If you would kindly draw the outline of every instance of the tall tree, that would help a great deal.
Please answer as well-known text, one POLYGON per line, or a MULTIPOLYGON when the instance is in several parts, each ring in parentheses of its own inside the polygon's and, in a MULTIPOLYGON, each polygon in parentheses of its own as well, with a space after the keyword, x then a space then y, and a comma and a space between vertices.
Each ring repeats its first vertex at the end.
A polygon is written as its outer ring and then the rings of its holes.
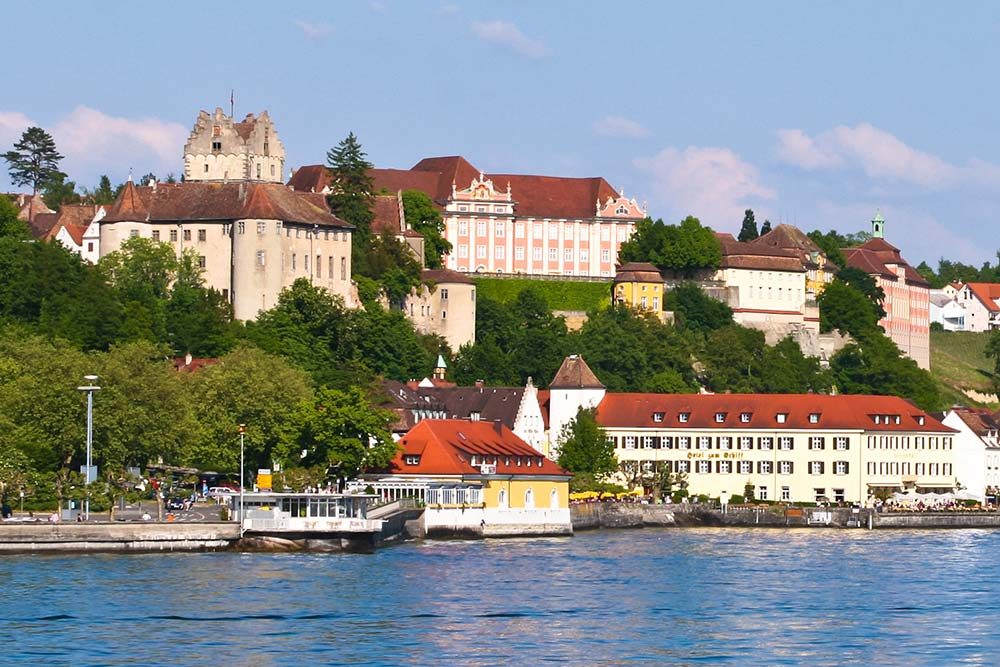
POLYGON ((8 163, 11 180, 15 186, 28 185, 32 186, 33 194, 37 194, 45 184, 62 173, 58 168, 59 161, 64 157, 57 151, 53 138, 42 128, 33 126, 24 131, 20 140, 14 144, 13 150, 6 152, 3 156, 8 163))
POLYGON ((753 210, 751 209, 746 209, 740 232, 739 231, 738 240, 742 242, 749 241, 758 238, 760 234, 757 227, 753 210))
POLYGON ((109 178, 107 175, 101 175, 98 186, 94 190, 86 192, 86 197, 90 204, 105 205, 113 203, 116 199, 118 188, 113 187, 109 178))
POLYGON ((726 304, 711 297, 695 282, 685 282, 666 292, 664 296, 664 309, 675 313, 676 325, 690 331, 705 333, 721 328, 733 322, 733 316, 732 309, 726 304))
POLYGON ((58 173, 45 183, 41 190, 43 200, 48 207, 53 210, 58 210, 61 205, 78 203, 82 200, 80 194, 76 192, 76 182, 66 180, 66 175, 62 173, 58 173))
POLYGON ((689 216, 678 225, 665 225, 662 220, 653 221, 647 218, 637 223, 635 232, 630 239, 621 245, 619 256, 621 262, 651 262, 661 269, 686 277, 693 277, 700 269, 716 268, 721 260, 721 246, 718 239, 710 228, 703 226, 697 218, 689 216))
POLYGON ((769 219, 765 219, 765 220, 760 229, 760 237, 768 233, 772 230, 772 225, 769 219))
POLYGON ((352 236, 352 262, 357 269, 364 269, 365 253, 371 239, 371 225, 374 217, 373 212, 372 180, 368 172, 373 166, 368 160, 355 135, 351 132, 344 140, 327 152, 327 164, 331 177, 331 192, 328 196, 328 202, 334 214, 355 226, 352 236))

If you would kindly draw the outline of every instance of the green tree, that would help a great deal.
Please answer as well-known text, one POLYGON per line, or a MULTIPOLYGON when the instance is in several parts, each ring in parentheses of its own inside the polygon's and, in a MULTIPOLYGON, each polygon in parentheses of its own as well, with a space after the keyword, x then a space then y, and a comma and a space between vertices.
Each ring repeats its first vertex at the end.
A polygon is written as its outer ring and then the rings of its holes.
POLYGON ((997 391, 1000 391, 1000 329, 995 329, 991 331, 984 351, 986 356, 994 360, 994 365, 993 382, 997 391))
POLYGON ((884 318, 886 314, 883 307, 885 296, 884 292, 877 284, 874 278, 862 270, 852 267, 847 267, 838 271, 837 277, 843 282, 856 289, 869 299, 875 308, 876 315, 878 319, 884 318))
POLYGON ((635 232, 629 240, 622 244, 619 253, 620 262, 651 262, 659 268, 684 277, 692 277, 700 270, 718 267, 721 260, 721 246, 718 239, 710 228, 702 226, 697 218, 689 216, 678 225, 665 225, 662 220, 653 221, 647 218, 637 223, 635 232))
POLYGON ((930 373, 918 367, 913 360, 902 356, 897 346, 886 336, 879 332, 872 332, 837 352, 830 360, 830 366, 837 388, 844 394, 867 394, 901 396, 909 399, 925 410, 937 410, 943 407, 938 387, 930 373))
POLYGON ((32 237, 27 223, 18 218, 19 212, 10 199, 6 196, 0 195, 0 238, 12 238, 17 241, 28 240, 32 237))
POLYGON ((763 332, 735 324, 731 324, 709 334, 701 357, 705 367, 705 377, 709 388, 716 392, 753 393, 761 391, 763 383, 763 368, 765 341, 763 332))
POLYGON ((372 181, 368 171, 373 168, 355 135, 351 132, 344 140, 327 152, 327 164, 331 178, 331 192, 327 198, 331 209, 335 215, 355 226, 352 236, 352 266, 359 272, 365 268, 366 253, 372 236, 371 225, 374 218, 373 212, 372 181))
POLYGON ((761 366, 761 390, 766 393, 830 393, 832 379, 828 371, 821 369, 819 358, 804 355, 798 343, 789 336, 781 340, 774 346, 766 347, 763 353, 763 362, 761 366))
POLYGON ((716 330, 732 323, 733 319, 732 309, 726 304, 709 296, 696 282, 684 282, 664 294, 664 310, 670 311, 674 313, 677 326, 695 332, 705 333, 716 330))
POLYGON ((772 230, 772 226, 770 220, 766 219, 765 220, 760 229, 759 235, 762 236, 768 233, 772 230))
POLYGON ((8 164, 11 181, 15 186, 30 185, 33 190, 33 194, 37 194, 44 185, 61 173, 58 168, 59 162, 63 157, 57 150, 54 140, 46 131, 39 127, 31 126, 23 133, 20 140, 14 144, 13 149, 2 155, 8 164))
POLYGON ((138 237, 124 241, 119 249, 102 257, 98 266, 118 294, 124 313, 121 337, 128 340, 142 339, 160 342, 169 340, 167 325, 167 307, 171 282, 177 277, 180 264, 172 247, 168 244, 138 237))
POLYGON ((761 235, 757 227, 753 210, 751 209, 746 209, 740 232, 739 231, 738 240, 742 242, 750 241, 757 238, 761 235))
POLYGON ((78 203, 82 200, 80 194, 76 192, 76 186, 75 182, 66 180, 66 175, 60 172, 55 174, 43 185, 41 190, 44 203, 52 210, 59 210, 60 206, 64 204, 73 204, 78 203))
POLYGON ((877 329, 879 318, 875 305, 859 290, 843 281, 838 277, 828 284, 817 300, 820 311, 820 328, 822 332, 837 330, 856 337, 877 329))
POLYGON ((583 473, 598 478, 609 475, 617 470, 617 464, 613 443, 609 441, 604 430, 597 422, 595 410, 581 408, 574 419, 564 426, 561 434, 558 463, 562 467, 576 474, 583 473))
POLYGON ((321 388, 313 400, 301 402, 297 413, 298 433, 277 455, 287 465, 293 462, 305 466, 324 466, 341 478, 351 478, 365 468, 385 469, 398 450, 389 429, 397 416, 390 411, 375 408, 361 390, 354 388, 344 391, 321 388))
POLYGON ((424 264, 431 269, 443 268, 442 257, 451 252, 452 246, 444 237, 445 227, 441 213, 434 205, 432 200, 423 192, 416 190, 407 190, 402 193, 402 198, 405 220, 411 228, 423 235, 424 239, 424 264))
POLYGON ((362 269, 353 273, 369 277, 375 280, 392 305, 399 307, 411 290, 419 285, 421 266, 415 259, 408 245, 398 240, 391 233, 385 232, 369 241, 362 269))
POLYGON ((94 190, 85 192, 85 196, 89 203, 99 205, 105 205, 113 203, 116 199, 119 188, 113 187, 109 178, 107 175, 102 175, 99 180, 99 184, 94 190))

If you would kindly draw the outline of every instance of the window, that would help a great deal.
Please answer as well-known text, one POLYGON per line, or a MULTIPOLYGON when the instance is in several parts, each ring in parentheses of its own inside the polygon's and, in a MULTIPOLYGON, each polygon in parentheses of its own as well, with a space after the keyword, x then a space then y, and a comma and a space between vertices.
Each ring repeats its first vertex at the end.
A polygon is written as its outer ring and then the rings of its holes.
POLYGON ((524 246, 517 246, 515 249, 515 260, 524 260, 524 246))
POLYGON ((315 269, 316 277, 321 278, 322 276, 322 256, 317 254, 315 264, 315 269))
POLYGON ((819 503, 826 502, 828 499, 825 493, 825 488, 814 488, 814 502, 819 503))
POLYGON ((758 443, 759 449, 764 450, 773 450, 773 445, 774 441, 773 437, 760 437, 758 443))
POLYGON ((169 237, 171 242, 177 242, 178 238, 178 235, 177 230, 170 230, 170 232, 169 237))
POLYGON ((601 240, 606 241, 610 240, 610 227, 605 225, 601 227, 601 240))
POLYGON ((291 258, 292 271, 296 270, 296 261, 297 257, 295 253, 292 253, 291 258))
POLYGON ((310 256, 305 254, 304 259, 304 270, 307 274, 308 273, 310 269, 310 256))
POLYGON ((558 257, 558 250, 555 248, 549 248, 548 253, 548 257, 549 261, 557 261, 558 257))
POLYGON ((717 472, 723 474, 728 474, 732 472, 732 461, 726 460, 722 461, 718 461, 717 466, 717 472))
POLYGON ((777 423, 781 424, 786 423, 788 415, 787 413, 779 413, 776 415, 776 419, 777 423))
POLYGON ((468 258, 468 246, 465 244, 458 244, 458 258, 468 258))
POLYGON ((257 265, 263 267, 266 263, 266 252, 263 250, 258 250, 256 253, 257 265))
MULTIPOLYGON (((245 222, 240 220, 237 224, 237 229, 239 234, 241 234, 241 235, 245 233, 245 222)), ((186 232, 187 235, 190 232, 186 232)), ((186 238, 185 240, 190 240, 186 238)))
POLYGON ((440 291, 440 297, 442 301, 444 301, 448 300, 449 296, 448 289, 443 287, 440 291))
POLYGON ((505 259, 505 247, 501 245, 497 245, 494 250, 496 259, 505 259))
POLYGON ((834 473, 838 475, 844 475, 848 474, 849 468, 849 463, 846 461, 836 461, 834 464, 834 473))
POLYGON ((535 261, 541 261, 542 257, 542 247, 532 247, 532 259, 535 261))
POLYGON ((720 436, 718 439, 718 448, 724 450, 732 450, 732 438, 728 436, 720 436))
POLYGON ((206 165, 205 163, 203 171, 206 173, 209 171, 209 167, 207 163, 206 165))
POLYGON ((204 256, 199 256, 198 259, 198 264, 199 268, 204 269, 206 268, 206 257, 204 256))
POLYGON ((753 438, 749 436, 741 436, 738 440, 740 450, 751 450, 753 447, 753 438))
POLYGON ((654 440, 653 436, 643 436, 642 443, 644 449, 652 449, 654 446, 654 440))
POLYGON ((664 419, 665 413, 661 412, 657 412, 653 413, 653 421, 656 423, 662 423, 664 419))
POLYGON ((191 231, 192 230, 186 229, 184 230, 183 231, 183 240, 186 241, 191 241, 192 238, 191 231))
POLYGON ((758 474, 771 474, 773 471, 773 465, 771 461, 758 461, 758 474))
POLYGON ((686 436, 679 436, 677 439, 677 449, 689 449, 690 445, 690 437, 686 436))
POLYGON ((681 423, 686 423, 689 421, 690 413, 688 412, 682 412, 678 414, 678 418, 681 423))
POLYGON ((559 237, 559 230, 558 226, 554 225, 550 225, 548 228, 548 233, 549 239, 553 240, 557 240, 559 237))
POLYGON ((543 234, 542 227, 541 223, 535 223, 533 226, 533 238, 539 239, 543 238, 543 234))
POLYGON ((811 461, 809 464, 809 470, 811 475, 818 475, 823 474, 824 468, 824 463, 821 461, 811 461))
POLYGON ((628 213, 628 209, 623 205, 621 205, 616 208, 615 213, 617 215, 625 215, 628 213))
MULTIPOLYGON (((88 252, 92 252, 94 250, 94 246, 93 242, 88 242, 87 247, 88 252)), ((154 233, 158 234, 158 232, 154 232, 154 233)))
POLYGON ((459 205, 458 210, 462 212, 467 212, 468 210, 468 206, 466 205, 459 205))
POLYGON ((476 255, 478 259, 485 259, 486 257, 487 246, 482 244, 476 246, 476 255))
POLYGON ((740 414, 740 422, 743 423, 749 423, 751 420, 751 413, 745 412, 744 412, 740 414))
POLYGON ((794 466, 792 461, 779 461, 778 466, 778 470, 780 474, 787 475, 793 474, 794 466))
POLYGON ((565 262, 573 262, 573 252, 571 248, 565 248, 563 256, 565 262))
POLYGON ((717 412, 716 414, 715 412, 715 420, 717 423, 721 423, 725 421, 726 413, 721 412, 717 412))
POLYGON ((712 440, 710 436, 698 436, 698 449, 706 450, 711 448, 711 440, 712 440))
MULTIPOLYGON (((153 231, 152 232, 152 240, 157 242, 160 241, 160 232, 159 230, 155 230, 153 231)), ((92 247, 89 247, 88 250, 92 250, 92 247)))
POLYGON ((602 249, 601 252, 601 261, 605 263, 610 262, 610 251, 607 249, 602 249))
POLYGON ((500 238, 505 237, 505 225, 497 223, 495 227, 495 237, 500 238))
POLYGON ((820 450, 825 449, 825 438, 822 436, 813 436, 809 438, 809 450, 820 450))
POLYGON ((781 501, 790 501, 791 499, 790 491, 790 487, 786 486, 781 486, 781 501))
POLYGON ((690 461, 683 460, 675 462, 676 471, 679 473, 686 473, 691 471, 690 461))
POLYGON ((514 227, 515 234, 515 238, 524 238, 525 234, 525 225, 522 223, 516 223, 514 227))
POLYGON ((257 234, 259 235, 263 235, 266 231, 266 222, 262 221, 258 221, 257 224, 257 234))
MULTIPOLYGON (((211 146, 213 153, 221 152, 222 145, 221 141, 212 141, 211 146)), ((206 172, 207 170, 207 164, 206 166, 206 172)))
POLYGON ((753 461, 742 460, 744 461, 738 461, 738 466, 739 474, 753 474, 753 461))
POLYGON ((624 447, 627 449, 634 449, 636 440, 635 436, 625 436, 624 441, 624 447))
POLYGON ((844 489, 837 489, 833 489, 834 501, 838 503, 844 503, 846 498, 845 497, 845 493, 844 489))
POLYGON ((756 497, 760 500, 768 500, 768 487, 759 485, 757 488, 756 497))
POLYGON ((468 222, 464 220, 458 222, 458 236, 468 236, 468 222))
POLYGON ((477 212, 481 212, 485 213, 487 211, 487 207, 485 206, 477 206, 476 209, 477 212))
POLYGON ((204 229, 199 229, 198 232, 198 237, 197 237, 199 242, 205 242, 207 239, 207 231, 204 229))
POLYGON ((131 229, 129 233, 129 237, 132 238, 137 238, 139 235, 139 231, 136 229, 131 229))
POLYGON ((486 221, 477 221, 476 226, 476 231, 478 236, 486 236, 486 221))
POLYGON ((779 438, 779 449, 787 451, 793 450, 794 446, 793 442, 793 438, 790 436, 783 436, 779 438))
POLYGON ((819 413, 810 413, 808 418, 810 423, 814 424, 819 423, 820 416, 819 413))
POLYGON ((527 509, 534 509, 534 497, 532 488, 529 488, 525 491, 524 506, 527 509))
POLYGON ((849 438, 847 437, 839 436, 834 438, 834 449, 840 451, 849 450, 849 438))
POLYGON ((697 462, 697 467, 696 472, 701 473, 711 473, 711 461, 706 461, 702 460, 697 462))
POLYGON ((346 257, 341 257, 341 280, 347 280, 347 261, 346 257))

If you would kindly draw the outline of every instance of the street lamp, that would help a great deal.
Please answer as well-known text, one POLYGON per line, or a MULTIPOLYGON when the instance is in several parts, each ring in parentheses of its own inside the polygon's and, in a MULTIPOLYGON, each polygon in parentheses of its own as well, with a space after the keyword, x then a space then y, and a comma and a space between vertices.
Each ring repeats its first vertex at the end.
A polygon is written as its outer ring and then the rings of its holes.
POLYGON ((86 444, 86 461, 85 486, 86 494, 85 498, 84 515, 85 520, 89 520, 89 485, 91 480, 92 462, 93 426, 93 396, 94 392, 99 391, 100 387, 93 385, 98 378, 98 375, 85 375, 84 379, 88 381, 88 385, 76 387, 78 390, 87 393, 87 421, 86 444))
POLYGON ((240 488, 239 509, 240 535, 242 536, 243 532, 244 518, 243 514, 244 510, 244 452, 245 424, 239 424, 240 446, 240 488))

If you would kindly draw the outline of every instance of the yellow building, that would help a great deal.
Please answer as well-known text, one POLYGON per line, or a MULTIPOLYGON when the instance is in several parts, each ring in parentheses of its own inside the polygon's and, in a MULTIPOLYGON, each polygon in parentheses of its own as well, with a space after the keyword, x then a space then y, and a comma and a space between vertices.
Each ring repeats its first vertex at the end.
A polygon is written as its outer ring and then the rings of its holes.
POLYGON ((818 297, 835 276, 837 268, 827 257, 817 244, 798 228, 787 224, 779 224, 769 232, 749 242, 755 244, 769 246, 775 248, 792 251, 798 254, 806 271, 806 291, 810 298, 818 297))
POLYGON ((500 537, 528 535, 563 535, 572 533, 568 501, 570 473, 542 455, 500 422, 447 419, 424 419, 399 440, 400 449, 385 474, 367 476, 375 490, 388 499, 405 496, 416 497, 424 502, 423 524, 425 535, 500 537))
POLYGON ((663 309, 664 280, 662 275, 655 265, 650 263, 630 262, 618 267, 612 286, 612 304, 625 304, 636 310, 653 313, 663 321, 665 315, 663 309))

